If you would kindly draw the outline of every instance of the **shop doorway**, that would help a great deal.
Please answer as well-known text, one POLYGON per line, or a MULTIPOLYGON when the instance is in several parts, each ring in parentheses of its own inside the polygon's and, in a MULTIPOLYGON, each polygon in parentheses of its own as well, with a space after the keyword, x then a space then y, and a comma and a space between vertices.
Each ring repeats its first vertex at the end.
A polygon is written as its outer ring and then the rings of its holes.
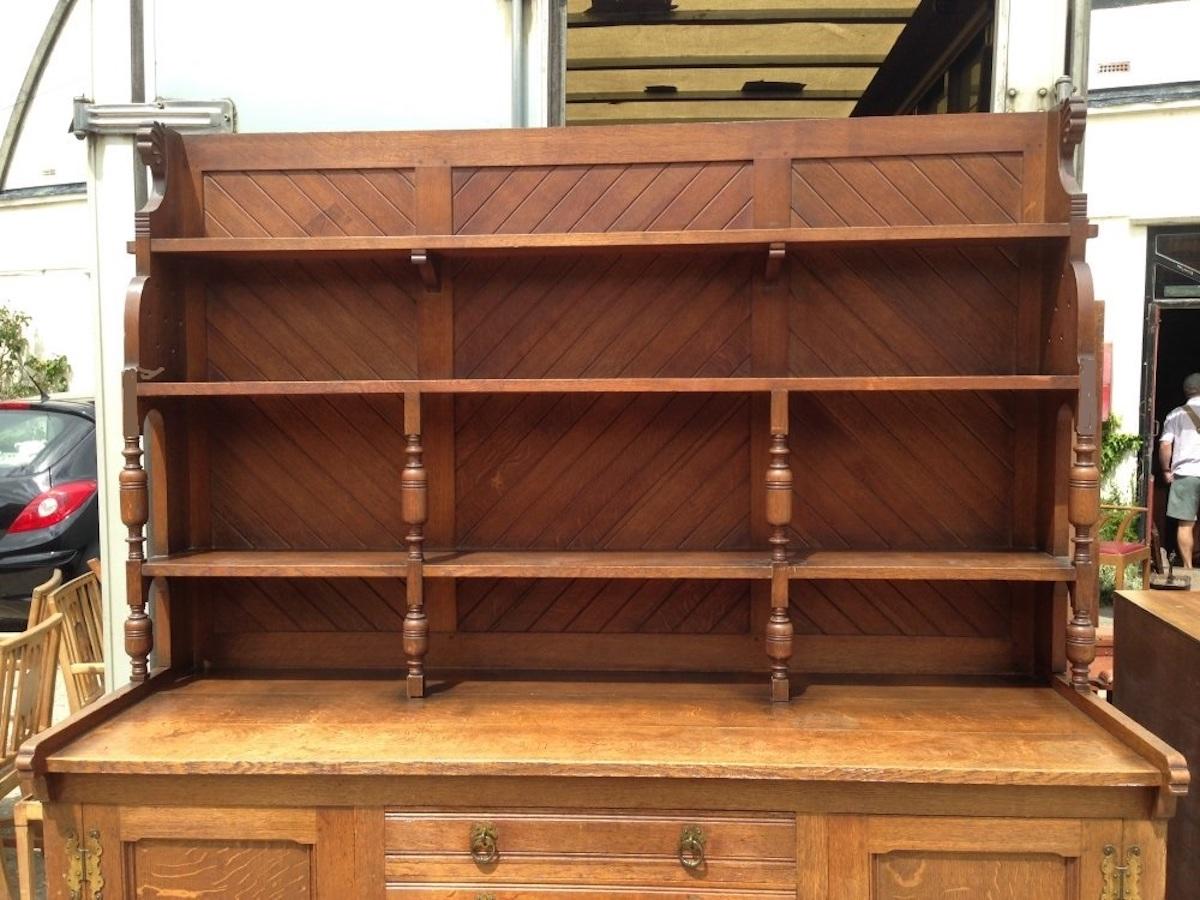
POLYGON ((1200 229, 1192 228, 1152 229, 1150 233, 1147 286, 1147 308, 1141 433, 1145 439, 1141 460, 1142 495, 1168 553, 1176 549, 1176 523, 1165 515, 1167 492, 1157 454, 1157 445, 1163 417, 1184 402, 1182 383, 1187 374, 1200 371, 1200 229))

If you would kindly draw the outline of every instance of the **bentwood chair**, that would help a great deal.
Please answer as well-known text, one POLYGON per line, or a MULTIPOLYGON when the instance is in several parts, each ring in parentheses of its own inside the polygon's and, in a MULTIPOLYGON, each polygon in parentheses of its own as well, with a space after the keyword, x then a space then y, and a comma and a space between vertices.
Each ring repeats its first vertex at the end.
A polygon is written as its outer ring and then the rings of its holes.
POLYGON ((1150 547, 1148 541, 1129 540, 1129 530, 1134 520, 1147 512, 1147 507, 1109 504, 1102 504, 1101 509, 1102 521, 1111 521, 1119 517, 1119 523, 1113 540, 1099 541, 1098 554, 1099 565, 1113 565, 1116 569, 1114 586, 1118 590, 1124 589, 1126 566, 1136 564, 1140 566, 1143 588, 1149 587, 1149 572, 1151 565, 1150 547))

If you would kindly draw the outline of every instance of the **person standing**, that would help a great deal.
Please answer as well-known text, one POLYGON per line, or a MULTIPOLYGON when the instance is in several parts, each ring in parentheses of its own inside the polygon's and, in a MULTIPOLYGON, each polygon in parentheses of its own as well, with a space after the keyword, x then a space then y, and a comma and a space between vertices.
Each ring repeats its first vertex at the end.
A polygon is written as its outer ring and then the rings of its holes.
POLYGON ((1166 515, 1177 520, 1177 542, 1183 567, 1192 568, 1194 544, 1194 528, 1200 503, 1200 373, 1192 373, 1184 379, 1183 386, 1186 402, 1169 413, 1164 420, 1159 446, 1159 456, 1165 480, 1170 485, 1166 515))

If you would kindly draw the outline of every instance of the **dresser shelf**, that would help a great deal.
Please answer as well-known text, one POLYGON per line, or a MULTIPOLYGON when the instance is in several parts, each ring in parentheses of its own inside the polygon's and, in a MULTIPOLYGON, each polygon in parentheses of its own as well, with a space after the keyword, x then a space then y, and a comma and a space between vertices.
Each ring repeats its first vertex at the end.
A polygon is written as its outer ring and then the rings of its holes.
POLYGON ((461 378, 397 380, 286 381, 243 381, 141 382, 136 389, 140 397, 319 396, 421 393, 429 394, 616 393, 764 393, 777 390, 799 393, 814 392, 1029 391, 1037 392, 1077 390, 1079 382, 1078 375, 959 375, 929 376, 901 375, 893 376, 677 378, 615 378, 477 379, 461 378))
MULTIPOLYGON (((766 580, 772 576, 772 561, 765 551, 574 551, 517 550, 431 551, 424 553, 423 574, 426 579, 465 578, 593 578, 766 580)), ((982 580, 1044 582, 1070 582, 1075 576, 1069 559, 1031 551, 958 551, 934 552, 819 551, 793 554, 785 570, 791 580, 982 580)), ((407 576, 409 562, 404 551, 330 551, 208 550, 153 557, 143 565, 146 575, 176 577, 242 577, 399 578, 407 576)))
POLYGON ((765 250, 772 244, 795 246, 968 243, 1062 239, 1070 235, 1070 226, 1058 223, 1018 223, 1010 224, 984 224, 750 229, 528 234, 434 234, 411 236, 302 237, 229 237, 153 238, 149 246, 153 254, 257 259, 358 255, 391 255, 425 251, 452 256, 597 251, 714 251, 765 250))

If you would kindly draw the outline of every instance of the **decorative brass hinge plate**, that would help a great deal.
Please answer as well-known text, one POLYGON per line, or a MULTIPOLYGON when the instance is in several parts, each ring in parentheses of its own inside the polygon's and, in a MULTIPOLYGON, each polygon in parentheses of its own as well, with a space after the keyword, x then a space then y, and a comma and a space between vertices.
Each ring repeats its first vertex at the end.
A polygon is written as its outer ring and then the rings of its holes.
POLYGON ((1116 847, 1107 844, 1103 851, 1101 866, 1103 882, 1101 900, 1141 900, 1140 890, 1141 852, 1138 846, 1129 847, 1124 865, 1118 864, 1116 847))
POLYGON ((102 848, 98 829, 91 829, 83 846, 73 830, 66 833, 65 846, 67 858, 67 869, 65 876, 70 900, 101 900, 104 881, 101 871, 102 848))

